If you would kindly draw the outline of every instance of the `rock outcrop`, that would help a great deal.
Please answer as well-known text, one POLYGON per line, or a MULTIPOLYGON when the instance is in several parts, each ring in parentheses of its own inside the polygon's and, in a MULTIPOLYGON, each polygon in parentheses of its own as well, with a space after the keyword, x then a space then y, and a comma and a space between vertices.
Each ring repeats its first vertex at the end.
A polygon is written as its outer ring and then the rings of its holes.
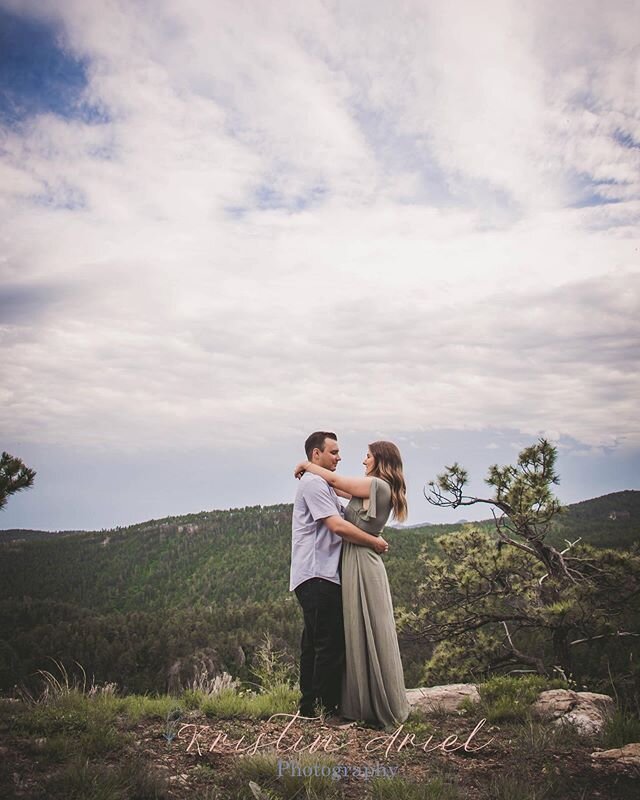
POLYGON ((178 694, 185 688, 201 688, 206 691, 208 685, 224 673, 225 668, 216 650, 212 648, 205 648, 177 660, 169 668, 167 672, 167 690, 169 694, 178 694))
POLYGON ((581 733, 585 735, 592 735, 598 733, 603 727, 608 717, 613 713, 614 705, 612 698, 607 695, 588 692, 579 692, 563 689, 555 689, 542 692, 532 707, 533 713, 540 717, 551 719, 556 724, 570 723, 581 733))

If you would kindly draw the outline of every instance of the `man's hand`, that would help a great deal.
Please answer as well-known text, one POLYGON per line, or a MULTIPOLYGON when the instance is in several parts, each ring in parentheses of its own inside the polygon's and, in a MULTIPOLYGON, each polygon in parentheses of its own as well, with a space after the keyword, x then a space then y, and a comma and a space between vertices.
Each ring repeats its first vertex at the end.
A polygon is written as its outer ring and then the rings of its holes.
POLYGON ((381 536, 376 538, 376 542, 372 544, 372 548, 375 552, 379 554, 383 554, 387 552, 389 548, 389 546, 385 539, 381 536))
POLYGON ((326 518, 325 522, 330 531, 346 540, 351 542, 356 545, 368 547, 379 554, 386 553, 389 546, 384 538, 366 533, 338 515, 333 515, 326 518))

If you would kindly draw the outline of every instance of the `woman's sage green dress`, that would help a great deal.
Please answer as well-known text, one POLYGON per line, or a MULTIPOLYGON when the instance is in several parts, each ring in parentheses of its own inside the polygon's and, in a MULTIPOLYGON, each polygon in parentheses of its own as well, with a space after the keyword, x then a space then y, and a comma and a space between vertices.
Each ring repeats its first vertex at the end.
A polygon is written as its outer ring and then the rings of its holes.
MULTIPOLYGON (((406 720, 409 713, 388 579, 382 558, 370 548, 343 542, 342 555, 342 588, 346 657, 346 669, 342 687, 341 713, 345 718, 378 723, 386 728, 396 727, 406 720)), ((345 511, 345 518, 367 533, 380 535, 391 511, 391 493, 389 485, 382 479, 373 477, 368 508, 364 510, 362 498, 352 498, 345 511)))

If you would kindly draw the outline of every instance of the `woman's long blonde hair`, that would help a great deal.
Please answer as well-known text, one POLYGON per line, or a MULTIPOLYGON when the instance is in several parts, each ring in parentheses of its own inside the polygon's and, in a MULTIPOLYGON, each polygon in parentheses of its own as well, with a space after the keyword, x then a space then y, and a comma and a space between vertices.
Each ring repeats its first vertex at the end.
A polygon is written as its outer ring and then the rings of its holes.
POLYGON ((391 501, 394 519, 400 522, 404 521, 407 516, 406 486, 403 474, 403 465, 400 453, 396 445, 388 441, 377 441, 369 444, 369 451, 375 460, 375 466, 370 474, 384 480, 389 484, 391 491, 391 501))

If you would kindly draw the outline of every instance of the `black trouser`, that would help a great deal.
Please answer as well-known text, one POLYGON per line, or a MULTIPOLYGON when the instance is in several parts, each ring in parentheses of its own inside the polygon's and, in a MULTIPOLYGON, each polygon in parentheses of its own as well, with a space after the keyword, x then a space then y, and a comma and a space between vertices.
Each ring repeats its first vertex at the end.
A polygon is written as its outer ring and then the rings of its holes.
POLYGON ((300 687, 302 695, 300 706, 300 713, 305 716, 313 716, 315 712, 314 708, 317 702, 329 713, 336 712, 339 704, 345 651, 343 623, 341 587, 337 584, 318 578, 311 578, 300 585, 294 590, 303 610, 304 624, 301 645, 300 674, 300 687))

